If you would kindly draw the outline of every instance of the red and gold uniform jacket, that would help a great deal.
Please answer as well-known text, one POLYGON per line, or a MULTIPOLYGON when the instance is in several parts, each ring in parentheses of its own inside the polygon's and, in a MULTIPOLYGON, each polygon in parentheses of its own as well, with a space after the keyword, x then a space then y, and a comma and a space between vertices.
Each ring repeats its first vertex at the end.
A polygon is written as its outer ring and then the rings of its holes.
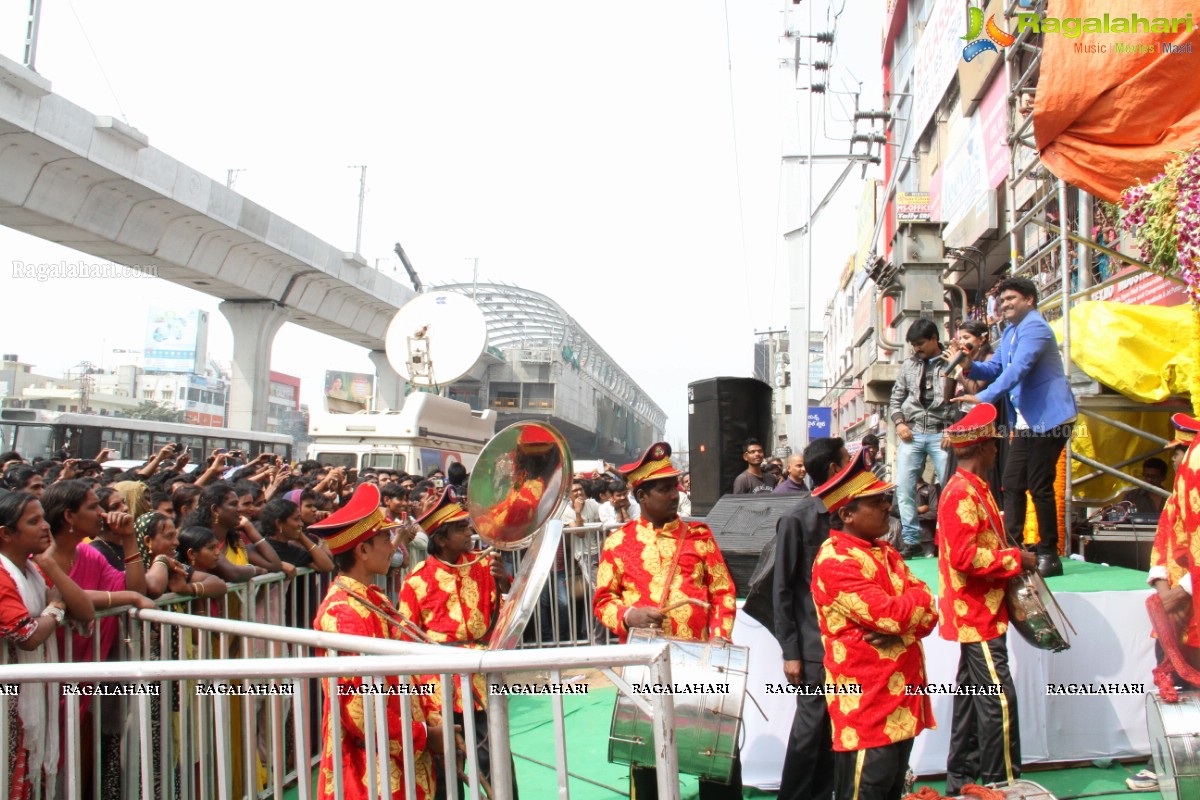
POLYGON ((1000 512, 986 482, 982 478, 959 469, 950 479, 940 498, 937 525, 939 555, 939 632, 942 638, 963 643, 985 642, 1001 636, 1009 626, 1006 599, 1007 580, 1021 571, 1020 550, 1015 547, 1003 547, 1004 537, 1000 512))
POLYGON ((1193 443, 1188 450, 1176 476, 1172 494, 1167 500, 1161 513, 1152 550, 1149 580, 1150 584, 1159 579, 1166 579, 1171 587, 1182 586, 1191 594, 1193 610, 1182 638, 1183 645, 1200 648, 1200 606, 1194 588, 1200 581, 1200 449, 1193 443))
POLYGON ((476 524, 481 534, 488 535, 494 532, 523 529, 530 526, 535 522, 540 504, 545 491, 545 482, 539 478, 522 482, 520 488, 508 494, 493 507, 491 514, 484 518, 476 520, 476 524))
POLYGON ((625 642, 629 633, 623 622, 626 611, 636 607, 665 607, 690 598, 710 604, 707 608, 687 603, 667 613, 664 631, 670 637, 691 640, 704 640, 714 637, 731 638, 736 609, 734 583, 710 530, 703 524, 683 523, 677 518, 659 529, 643 518, 631 521, 607 537, 600 557, 593 610, 597 618, 625 642), (679 547, 682 548, 665 603, 661 603, 667 573, 679 547))
MULTIPOLYGON (((471 646, 483 647, 486 643, 477 641, 486 635, 499 604, 499 596, 491 570, 492 558, 485 558, 468 566, 451 566, 433 555, 418 564, 405 580, 399 595, 399 610, 437 643, 478 643, 471 646)), ((434 687, 434 694, 421 697, 431 724, 442 724, 441 680, 439 675, 424 675, 415 679, 434 687)), ((481 709, 487 692, 483 675, 474 675, 472 679, 476 694, 475 707, 481 709)), ((454 695, 455 712, 462 713, 461 689, 456 684, 454 695)), ((464 554, 459 562, 468 562, 477 558, 478 554, 464 554)))
POLYGON ((833 728, 833 744, 835 751, 854 751, 884 746, 915 737, 923 729, 936 727, 928 694, 907 692, 905 687, 927 684, 921 640, 933 630, 936 620, 933 599, 928 586, 913 576, 896 549, 885 543, 872 544, 843 531, 833 530, 819 552, 813 568, 811 587, 825 648, 826 683, 841 687, 839 693, 826 695, 833 728), (872 631, 901 636, 902 643, 880 648, 867 643, 863 636, 872 631))
MULTIPOLYGON (((318 780, 318 798, 328 800, 334 797, 333 772, 334 768, 331 705, 339 709, 336 723, 341 725, 341 766, 345 800, 361 800, 369 796, 366 780, 366 753, 363 728, 364 696, 355 692, 362 684, 362 677, 338 678, 339 694, 336 698, 329 697, 327 682, 321 681, 325 694, 323 705, 322 734, 323 745, 318 780)), ((382 619, 378 612, 353 599, 338 583, 342 583, 383 611, 394 614, 395 609, 382 591, 374 585, 365 585, 342 574, 329 589, 314 618, 313 630, 395 640, 402 638, 396 628, 382 619)), ((411 706, 417 800, 433 800, 436 782, 431 756, 426 750, 427 731, 424 712, 416 695, 393 694, 386 697, 388 736, 391 760, 387 787, 379 794, 392 800, 405 800, 401 743, 401 702, 409 702, 411 706)), ((390 676, 386 681, 388 686, 399 686, 399 679, 390 676)))

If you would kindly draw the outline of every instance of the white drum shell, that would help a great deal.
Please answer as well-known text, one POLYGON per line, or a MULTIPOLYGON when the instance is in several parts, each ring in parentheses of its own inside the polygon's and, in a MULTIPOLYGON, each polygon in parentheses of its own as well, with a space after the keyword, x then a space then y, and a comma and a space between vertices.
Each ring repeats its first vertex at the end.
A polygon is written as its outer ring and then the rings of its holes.
MULTIPOLYGON (((670 643, 672 682, 675 686, 728 684, 729 693, 676 694, 674 698, 679 772, 723 782, 729 781, 739 740, 748 673, 749 649, 732 644, 671 639, 649 629, 636 629, 630 633, 629 643, 646 643, 666 641, 670 643)), ((609 742, 609 762, 636 766, 655 766, 655 754, 651 719, 623 694, 619 694, 614 709, 609 742)), ((631 666, 624 669, 623 679, 631 685, 646 685, 650 681, 648 667, 631 666)))
POLYGON ((1147 694, 1146 699, 1146 719, 1155 772, 1158 777, 1160 794, 1164 800, 1193 800, 1200 797, 1200 691, 1180 691, 1178 703, 1168 703, 1157 694, 1147 694))

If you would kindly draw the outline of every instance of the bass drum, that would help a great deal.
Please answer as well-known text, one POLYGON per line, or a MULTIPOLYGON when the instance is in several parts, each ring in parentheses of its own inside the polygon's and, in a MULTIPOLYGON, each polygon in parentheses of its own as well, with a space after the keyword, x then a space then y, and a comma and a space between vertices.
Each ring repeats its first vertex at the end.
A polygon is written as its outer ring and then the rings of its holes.
MULTIPOLYGON (((675 694, 675 731, 679 772, 725 783, 729 782, 738 745, 748 673, 749 648, 730 644, 672 639, 655 630, 638 628, 630 632, 628 644, 669 642, 670 648, 672 681, 677 687, 698 686, 701 690, 721 684, 728 684, 728 692, 675 694)), ((618 694, 611 725, 608 758, 609 762, 636 766, 655 766, 655 753, 651 718, 623 694, 618 694)), ((648 686, 648 667, 635 665, 624 668, 623 677, 628 684, 648 686)))
POLYGON ((1155 772, 1158 776, 1159 790, 1163 800, 1193 800, 1200 797, 1200 691, 1179 691, 1179 702, 1169 704, 1157 694, 1147 694, 1146 699, 1146 719, 1155 772))

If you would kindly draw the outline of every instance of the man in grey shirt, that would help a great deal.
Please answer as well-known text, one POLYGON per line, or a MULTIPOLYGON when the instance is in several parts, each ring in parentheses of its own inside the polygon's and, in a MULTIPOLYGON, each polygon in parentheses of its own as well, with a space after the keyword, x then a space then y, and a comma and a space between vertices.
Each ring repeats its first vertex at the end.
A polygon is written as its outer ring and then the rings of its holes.
POLYGON ((746 439, 744 446, 743 458, 747 465, 747 469, 736 477, 733 486, 733 494, 749 494, 771 492, 778 482, 774 475, 764 471, 765 452, 763 447, 757 439, 746 439))
POLYGON ((902 525, 903 546, 900 551, 905 558, 920 557, 923 553, 920 543, 920 527, 916 501, 917 477, 924 471, 927 457, 932 459, 937 475, 935 482, 945 486, 948 458, 942 446, 943 431, 957 416, 957 408, 950 401, 953 381, 947 378, 937 326, 931 319, 921 318, 912 323, 906 335, 906 340, 913 350, 912 356, 904 361, 892 390, 889 407, 889 416, 900 440, 896 463, 896 497, 902 525))

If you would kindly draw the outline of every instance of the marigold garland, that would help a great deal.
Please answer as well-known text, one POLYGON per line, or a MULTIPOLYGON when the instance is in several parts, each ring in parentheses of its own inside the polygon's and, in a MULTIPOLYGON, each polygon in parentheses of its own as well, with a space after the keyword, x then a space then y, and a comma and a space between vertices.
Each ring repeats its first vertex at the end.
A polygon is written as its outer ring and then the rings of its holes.
MULTIPOLYGON (((1066 461, 1066 449, 1065 447, 1057 462, 1054 486, 1058 530, 1061 534, 1058 538, 1058 555, 1065 555, 1068 536, 1065 533, 1066 461)), ((1031 494, 1026 491, 1026 509, 1025 524, 1023 532, 1023 540, 1026 545, 1036 545, 1041 541, 1037 523, 1036 512, 1031 494)))
POLYGON ((1193 412, 1200 416, 1200 147, 1186 152, 1172 151, 1178 153, 1151 182, 1126 189, 1122 194, 1124 212, 1121 218, 1122 229, 1131 234, 1139 244, 1141 258, 1153 272, 1183 279, 1193 309, 1197 334, 1194 338, 1193 369, 1189 384, 1193 412))

